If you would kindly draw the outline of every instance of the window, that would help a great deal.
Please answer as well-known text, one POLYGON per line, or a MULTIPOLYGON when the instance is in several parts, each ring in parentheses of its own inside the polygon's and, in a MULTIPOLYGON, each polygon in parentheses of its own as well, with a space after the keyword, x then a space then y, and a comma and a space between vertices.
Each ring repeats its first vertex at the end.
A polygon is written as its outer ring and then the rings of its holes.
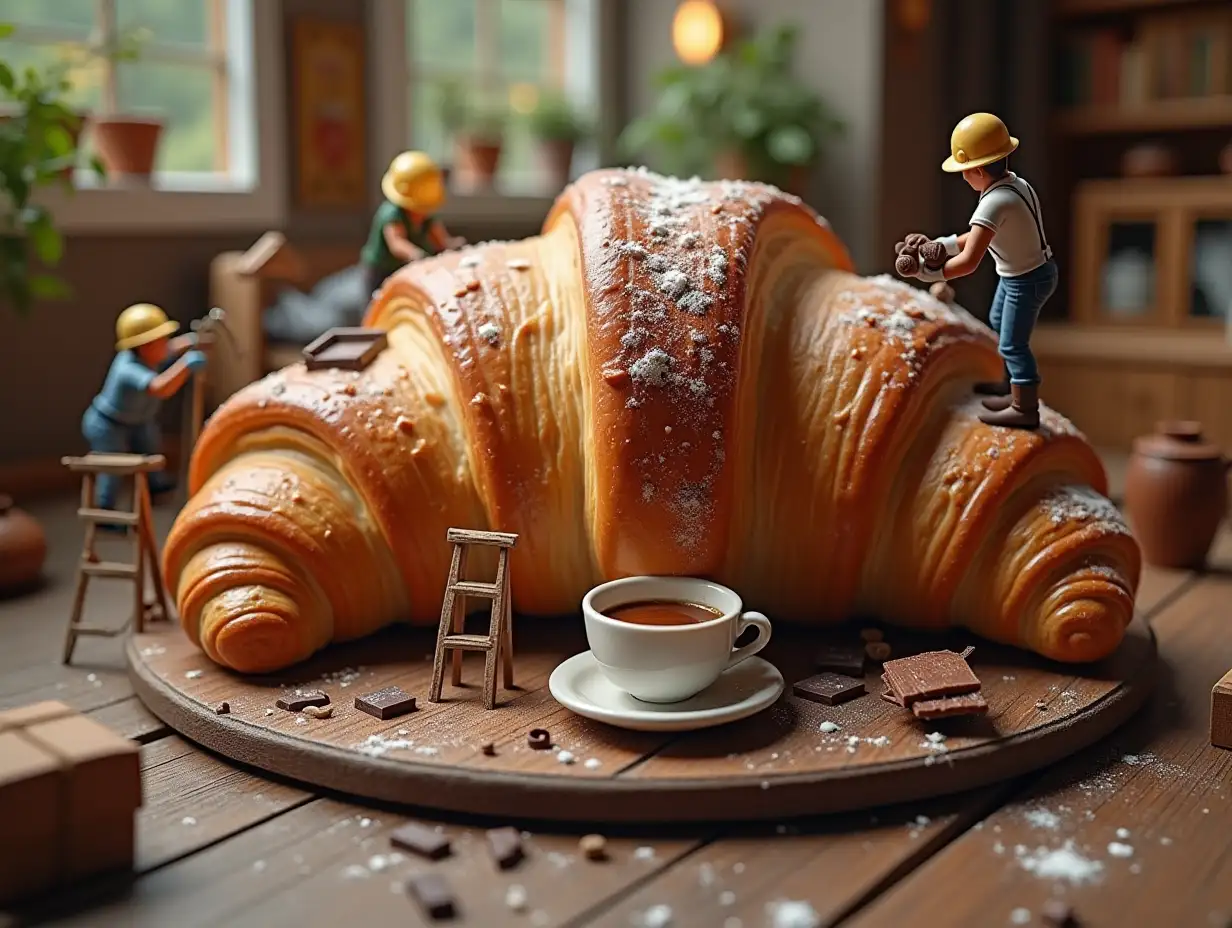
POLYGON ((89 170, 78 170, 78 191, 70 198, 51 191, 53 213, 61 225, 106 228, 117 226, 279 225, 285 196, 280 190, 281 118, 257 119, 263 108, 281 115, 281 18, 278 4, 257 0, 0 0, 0 21, 14 24, 14 34, 0 42, 0 57, 14 67, 65 67, 73 88, 68 101, 87 115, 83 152, 90 152, 88 114, 114 113, 158 117, 165 122, 151 188, 101 186, 89 170), (107 52, 116 49, 137 49, 136 55, 118 56, 107 52), (175 204, 166 198, 183 194, 175 204))
MULTIPOLYGON (((451 136, 444 124, 440 104, 442 90, 451 85, 462 88, 467 100, 512 111, 504 129, 496 192, 505 195, 554 195, 537 158, 535 141, 520 114, 532 109, 542 93, 563 94, 582 113, 592 118, 597 109, 599 62, 597 28, 599 0, 391 0, 386 4, 375 4, 375 48, 380 74, 405 73, 403 88, 377 88, 378 95, 387 95, 384 107, 378 102, 379 112, 390 112, 390 119, 382 120, 392 136, 396 124, 398 137, 381 140, 382 155, 409 146, 427 151, 444 164, 454 161, 451 136), (399 37, 394 48, 390 32, 399 37)), ((594 157, 582 150, 575 157, 575 173, 594 157)))

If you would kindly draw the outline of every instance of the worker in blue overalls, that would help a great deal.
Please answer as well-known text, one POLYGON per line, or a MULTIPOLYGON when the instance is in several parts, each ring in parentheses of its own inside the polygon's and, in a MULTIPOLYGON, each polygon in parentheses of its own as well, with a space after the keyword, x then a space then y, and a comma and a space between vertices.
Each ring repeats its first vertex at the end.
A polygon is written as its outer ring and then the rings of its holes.
MULTIPOLYGON (((160 307, 146 303, 130 306, 121 313, 116 322, 116 354, 101 390, 85 412, 82 423, 83 433, 93 453, 129 453, 151 455, 160 453, 161 441, 158 419, 162 401, 182 388, 192 373, 206 365, 206 355, 195 348, 196 334, 169 338, 179 327, 160 307)), ((98 480, 96 506, 114 510, 119 487, 119 477, 103 473, 98 480)), ((155 494, 173 489, 174 482, 164 473, 152 473, 149 477, 150 491, 155 494)))

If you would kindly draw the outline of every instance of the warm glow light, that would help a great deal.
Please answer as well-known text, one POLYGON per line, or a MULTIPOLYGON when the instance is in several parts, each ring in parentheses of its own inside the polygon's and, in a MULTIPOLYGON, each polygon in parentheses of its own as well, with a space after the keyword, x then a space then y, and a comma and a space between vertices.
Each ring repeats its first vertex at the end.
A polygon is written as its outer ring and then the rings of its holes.
POLYGON ((712 0, 686 0, 678 7, 673 21, 672 34, 674 47, 681 60, 687 64, 698 65, 708 62, 718 53, 723 44, 724 32, 722 16, 712 0))
POLYGON ((515 83, 509 89, 509 100, 510 108, 518 114, 525 115, 535 111, 539 101, 539 91, 535 85, 527 83, 515 83))

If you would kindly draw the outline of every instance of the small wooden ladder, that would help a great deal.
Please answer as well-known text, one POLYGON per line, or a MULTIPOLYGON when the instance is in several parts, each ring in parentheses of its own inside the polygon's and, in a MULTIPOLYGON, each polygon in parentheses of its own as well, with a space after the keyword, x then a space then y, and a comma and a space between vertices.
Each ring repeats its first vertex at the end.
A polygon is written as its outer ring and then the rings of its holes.
POLYGON ((165 591, 152 530, 151 505, 147 474, 164 468, 165 458, 161 455, 91 453, 81 457, 64 457, 61 462, 72 471, 82 473, 83 479, 79 516, 86 524, 84 544, 78 571, 77 584, 65 642, 63 663, 70 664, 78 636, 85 635, 112 637, 124 633, 131 622, 138 633, 143 631, 148 611, 150 620, 165 619, 168 615, 165 591), (134 617, 116 628, 85 625, 81 622, 89 580, 94 577, 130 579, 135 587, 134 617), (134 563, 100 561, 94 549, 98 525, 122 526, 133 532, 134 563), (97 509, 95 499, 96 477, 100 474, 133 477, 133 511, 97 509), (148 569, 156 602, 145 603, 145 577, 148 569))
POLYGON ((449 528, 446 538, 454 547, 438 633, 429 702, 441 702, 446 652, 452 652, 452 686, 460 686, 462 681, 462 651, 486 651, 483 692, 485 709, 495 709, 497 662, 499 658, 503 668, 503 687, 513 689, 511 604, 508 562, 509 550, 516 545, 517 535, 513 534, 449 528), (494 582, 490 583, 460 580, 466 565, 470 544, 498 547, 498 565, 494 582), (464 604, 466 596, 491 598, 489 633, 485 635, 463 635, 465 614, 464 604))

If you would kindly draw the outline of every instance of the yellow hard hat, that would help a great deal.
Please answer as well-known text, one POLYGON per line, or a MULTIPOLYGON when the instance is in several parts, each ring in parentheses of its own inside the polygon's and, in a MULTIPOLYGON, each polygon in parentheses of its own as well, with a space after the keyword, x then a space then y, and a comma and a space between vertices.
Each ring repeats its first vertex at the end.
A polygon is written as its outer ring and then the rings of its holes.
POLYGON ((164 310, 155 305, 144 302, 127 307, 119 316, 116 323, 116 351, 134 348, 171 334, 178 330, 179 323, 169 319, 164 310))
POLYGON ((989 113, 975 113, 966 117, 958 123, 951 135, 951 156, 942 163, 943 172, 957 173, 983 166, 1005 158, 1019 146, 1019 140, 1010 135, 1006 126, 997 116, 989 113))
POLYGON ((401 208, 428 213, 438 209, 445 199, 443 173, 430 156, 421 151, 405 151, 396 156, 392 161, 382 180, 381 188, 386 198, 401 208))

